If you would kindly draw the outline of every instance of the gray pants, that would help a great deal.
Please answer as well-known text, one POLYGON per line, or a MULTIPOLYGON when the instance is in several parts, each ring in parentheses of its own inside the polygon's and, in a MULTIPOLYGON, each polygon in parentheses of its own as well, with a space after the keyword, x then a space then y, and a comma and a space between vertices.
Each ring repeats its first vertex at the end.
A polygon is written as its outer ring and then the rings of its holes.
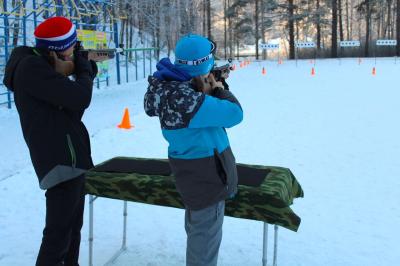
POLYGON ((186 209, 185 216, 185 228, 187 235, 186 266, 216 266, 217 264, 219 248, 222 240, 222 228, 224 216, 225 205, 225 201, 221 201, 216 204, 200 210, 192 210, 186 209))

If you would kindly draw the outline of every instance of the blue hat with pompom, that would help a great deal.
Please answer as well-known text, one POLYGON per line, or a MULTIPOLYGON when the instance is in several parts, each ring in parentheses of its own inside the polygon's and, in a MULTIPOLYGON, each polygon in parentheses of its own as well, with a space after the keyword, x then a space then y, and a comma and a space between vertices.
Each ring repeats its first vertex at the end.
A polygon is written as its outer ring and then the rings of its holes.
POLYGON ((215 49, 215 44, 208 39, 202 36, 193 34, 189 34, 181 38, 178 42, 175 49, 175 56, 176 58, 174 64, 177 68, 187 73, 192 77, 204 75, 210 72, 214 64, 214 58, 213 53, 215 49))

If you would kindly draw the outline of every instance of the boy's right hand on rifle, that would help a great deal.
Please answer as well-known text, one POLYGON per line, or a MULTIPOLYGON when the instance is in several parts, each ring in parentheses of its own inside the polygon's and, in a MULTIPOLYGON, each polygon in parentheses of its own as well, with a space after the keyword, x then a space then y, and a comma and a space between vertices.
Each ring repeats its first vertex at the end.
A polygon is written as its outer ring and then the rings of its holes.
POLYGON ((202 92, 209 95, 212 95, 215 88, 224 88, 223 84, 220 82, 216 81, 214 76, 211 72, 210 74, 206 76, 206 75, 195 77, 194 80, 195 85, 198 91, 202 92))
POLYGON ((209 74, 208 79, 210 83, 210 85, 212 89, 213 90, 217 88, 225 89, 224 88, 223 83, 220 81, 216 81, 216 80, 213 74, 211 72, 210 75, 209 74))
POLYGON ((72 61, 68 61, 60 59, 54 51, 50 51, 50 55, 55 71, 65 76, 69 76, 73 74, 74 72, 74 62, 72 61))

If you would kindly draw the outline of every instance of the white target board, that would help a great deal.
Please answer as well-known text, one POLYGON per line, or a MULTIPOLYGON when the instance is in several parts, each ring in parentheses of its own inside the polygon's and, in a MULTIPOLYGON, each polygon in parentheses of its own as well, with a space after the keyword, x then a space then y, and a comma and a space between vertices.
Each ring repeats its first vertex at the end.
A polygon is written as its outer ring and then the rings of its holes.
POLYGON ((316 46, 315 42, 296 42, 295 44, 297 48, 316 48, 316 46))
POLYGON ((360 41, 341 41, 340 43, 340 47, 360 47, 361 45, 360 41))
POLYGON ((397 40, 377 40, 376 43, 377 46, 397 46, 397 40))
POLYGON ((260 44, 260 48, 262 49, 269 50, 274 50, 279 49, 279 44, 261 43, 263 44, 260 44))

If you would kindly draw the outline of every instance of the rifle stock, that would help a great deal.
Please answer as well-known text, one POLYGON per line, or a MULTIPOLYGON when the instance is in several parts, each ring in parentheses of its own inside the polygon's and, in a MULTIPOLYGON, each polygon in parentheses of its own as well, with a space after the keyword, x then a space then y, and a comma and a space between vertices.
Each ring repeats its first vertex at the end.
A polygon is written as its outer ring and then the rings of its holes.
POLYGON ((84 49, 80 41, 78 41, 76 45, 75 49, 85 57, 96 62, 100 62, 112 59, 117 55, 115 54, 122 54, 123 56, 124 48, 123 50, 123 45, 121 43, 121 47, 112 49, 84 49))

